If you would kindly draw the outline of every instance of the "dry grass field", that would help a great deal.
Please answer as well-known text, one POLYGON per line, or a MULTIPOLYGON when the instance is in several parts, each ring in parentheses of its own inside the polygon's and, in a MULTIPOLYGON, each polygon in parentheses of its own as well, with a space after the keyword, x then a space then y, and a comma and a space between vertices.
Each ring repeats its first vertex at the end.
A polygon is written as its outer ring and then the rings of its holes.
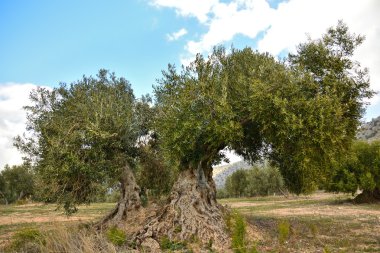
MULTIPOLYGON (((380 252, 380 204, 355 205, 346 200, 351 196, 339 194, 316 193, 310 196, 291 196, 287 198, 280 196, 253 198, 225 199, 219 200, 223 205, 227 205, 236 210, 244 216, 247 222, 248 243, 256 248, 257 252, 348 252, 380 252)), ((16 232, 25 229, 31 228, 45 231, 58 229, 75 227, 80 224, 85 224, 101 217, 115 205, 111 203, 98 203, 81 207, 78 213, 68 218, 53 205, 35 204, 0 206, 0 249, 11 242, 16 232)))
POLYGON ((106 214, 116 204, 112 203, 97 203, 86 206, 82 206, 76 214, 68 217, 61 210, 57 210, 56 206, 51 204, 46 204, 34 203, 36 204, 16 205, 0 205, 0 253, 2 247, 10 242, 14 233, 21 230, 30 228, 43 230, 54 229, 59 226, 64 225, 70 226, 88 222, 89 221, 99 218, 106 214))
POLYGON ((380 204, 367 204, 355 205, 348 201, 349 195, 320 193, 305 197, 290 196, 288 199, 282 196, 274 197, 270 197, 238 199, 224 199, 219 202, 226 204, 235 209, 245 216, 247 221, 251 228, 251 243, 255 244, 258 252, 345 252, 349 253, 354 252, 380 252, 380 204))

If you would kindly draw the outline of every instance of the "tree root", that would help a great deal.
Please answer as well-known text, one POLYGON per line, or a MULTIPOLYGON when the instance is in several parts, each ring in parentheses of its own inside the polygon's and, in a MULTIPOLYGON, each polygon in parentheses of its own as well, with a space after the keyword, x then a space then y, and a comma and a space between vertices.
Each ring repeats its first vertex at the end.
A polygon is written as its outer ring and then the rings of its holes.
POLYGON ((168 204, 165 205, 161 212, 147 223, 135 236, 137 245, 140 245, 150 237, 158 241, 166 235, 170 240, 175 241, 200 242, 206 247, 212 248, 220 252, 226 252, 230 247, 230 239, 226 227, 221 208, 216 201, 216 192, 211 173, 205 177, 203 170, 185 170, 180 173, 179 178, 173 187, 171 194, 168 199, 168 204))

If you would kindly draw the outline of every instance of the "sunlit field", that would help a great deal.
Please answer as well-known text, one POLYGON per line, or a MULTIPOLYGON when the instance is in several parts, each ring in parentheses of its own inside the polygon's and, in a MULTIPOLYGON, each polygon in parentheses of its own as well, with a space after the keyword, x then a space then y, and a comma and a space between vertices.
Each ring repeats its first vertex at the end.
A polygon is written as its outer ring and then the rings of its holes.
POLYGON ((307 197, 292 197, 286 198, 282 196, 272 197, 227 199, 220 200, 221 203, 226 204, 237 210, 246 217, 247 222, 251 225, 251 231, 252 244, 256 244, 256 249, 260 252, 380 252, 380 204, 366 204, 356 205, 346 201, 351 195, 318 193, 307 197))
MULTIPOLYGON (((247 224, 247 231, 250 245, 254 246, 258 252, 380 252, 380 204, 364 204, 358 205, 350 203, 350 195, 338 194, 317 193, 310 196, 275 196, 267 197, 222 199, 218 201, 222 204, 228 206, 237 211, 245 217, 247 224)), ((42 230, 52 230, 86 225, 100 218, 108 212, 115 205, 112 203, 97 203, 87 206, 82 206, 76 214, 70 217, 65 216, 61 210, 56 210, 56 205, 33 204, 0 206, 0 242, 1 248, 11 243, 16 232, 30 228, 42 230)))

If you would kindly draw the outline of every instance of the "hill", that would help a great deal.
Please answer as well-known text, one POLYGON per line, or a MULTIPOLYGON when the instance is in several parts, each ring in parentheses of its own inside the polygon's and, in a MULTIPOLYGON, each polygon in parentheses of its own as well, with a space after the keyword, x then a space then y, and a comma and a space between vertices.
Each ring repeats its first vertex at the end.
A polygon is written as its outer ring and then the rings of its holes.
POLYGON ((230 164, 218 166, 215 166, 213 170, 213 178, 215 182, 217 190, 218 189, 223 188, 227 177, 234 173, 236 171, 240 169, 248 169, 252 167, 253 166, 244 161, 241 161, 230 164))
POLYGON ((357 137, 360 140, 366 140, 371 141, 376 140, 380 140, 380 116, 377 116, 379 117, 373 119, 369 122, 363 124, 361 128, 358 132, 357 137))

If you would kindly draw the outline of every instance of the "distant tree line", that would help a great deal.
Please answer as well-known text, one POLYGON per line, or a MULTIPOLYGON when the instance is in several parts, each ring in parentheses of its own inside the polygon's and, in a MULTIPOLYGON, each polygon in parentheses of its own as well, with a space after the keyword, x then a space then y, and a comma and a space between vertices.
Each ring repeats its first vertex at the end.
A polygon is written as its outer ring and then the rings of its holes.
MULTIPOLYGON (((339 193, 337 192, 349 193, 356 195, 355 202, 372 202, 380 200, 380 141, 367 142, 358 140, 354 142, 349 151, 336 158, 330 169, 330 174, 326 177, 324 183, 319 184, 319 189, 339 193)), ((260 167, 256 166, 248 170, 241 169, 236 171, 231 175, 227 177, 224 188, 218 190, 217 195, 219 198, 264 196, 276 194, 284 194, 288 192, 285 187, 283 177, 277 168, 270 166, 260 167)))
POLYGON ((279 170, 275 167, 268 165, 262 166, 264 167, 255 166, 250 169, 246 170, 241 169, 236 171, 231 175, 226 178, 225 187, 218 190, 217 195, 219 198, 234 197, 245 197, 264 196, 276 194, 282 194, 286 191, 283 178, 279 170))
POLYGON ((0 172, 0 203, 7 204, 27 198, 32 198, 34 194, 35 186, 35 180, 33 172, 30 169, 30 167, 27 163, 22 165, 12 166, 5 165, 4 169, 0 172))

